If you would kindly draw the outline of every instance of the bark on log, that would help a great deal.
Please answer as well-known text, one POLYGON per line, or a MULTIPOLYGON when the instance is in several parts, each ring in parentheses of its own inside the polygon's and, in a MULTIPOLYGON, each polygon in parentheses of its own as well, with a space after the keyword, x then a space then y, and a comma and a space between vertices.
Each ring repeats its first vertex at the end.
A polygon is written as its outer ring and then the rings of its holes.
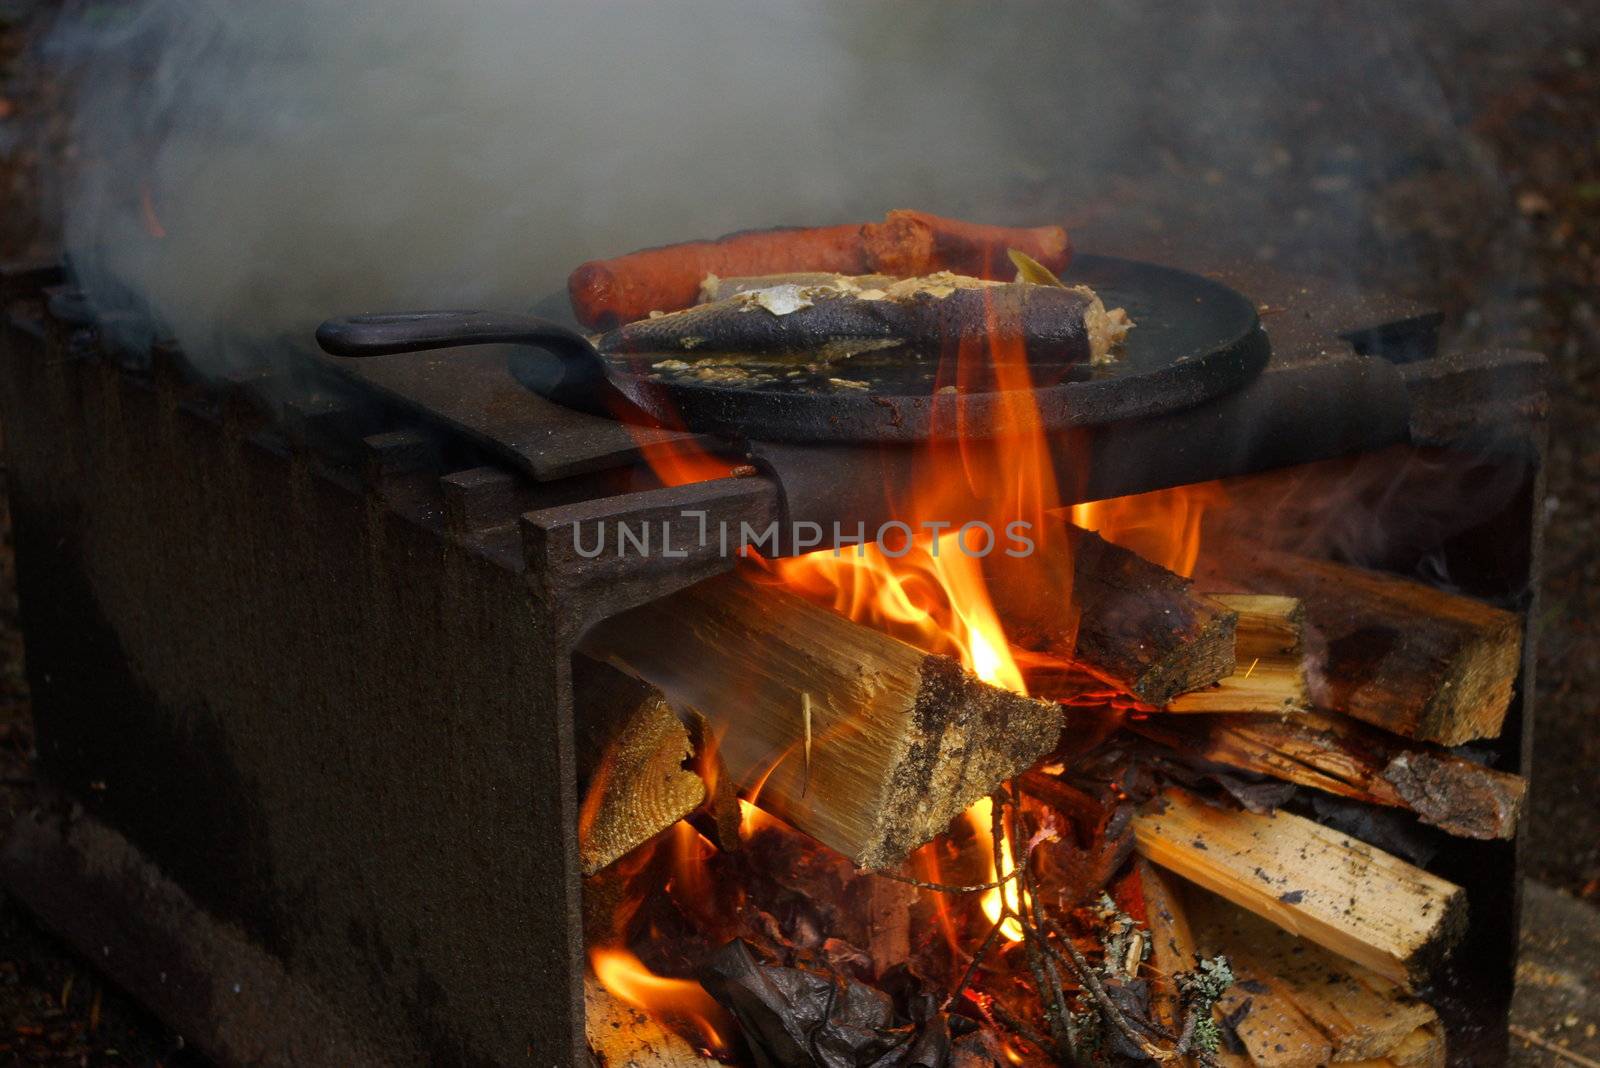
POLYGON ((1234 673, 1236 613, 1193 591, 1192 582, 1088 531, 1069 526, 1059 545, 1042 551, 1070 554, 1070 562, 1027 558, 1019 563, 994 557, 985 563, 994 608, 1019 646, 1086 663, 1145 703, 1162 706, 1179 694, 1204 687, 1234 673))
POLYGON ((1255 592, 1287 594, 1300 598, 1320 644, 1312 696, 1319 706, 1340 711, 1394 733, 1451 746, 1500 734, 1520 663, 1522 624, 1519 616, 1472 599, 1441 591, 1397 576, 1299 556, 1238 542, 1209 545, 1201 570, 1207 584, 1227 584, 1255 592))
POLYGON ((866 868, 886 868, 941 832, 968 806, 1051 751, 1061 730, 1060 708, 986 685, 946 657, 930 655, 774 587, 727 574, 600 623, 580 644, 586 654, 619 664, 700 712, 718 733, 718 754, 729 775, 744 791, 757 792, 762 806, 866 868))
POLYGON ((593 875, 694 811, 707 798, 703 780, 683 766, 693 753, 689 733, 658 690, 604 664, 577 655, 572 666, 580 781, 585 785, 578 826, 580 862, 583 875, 593 875))
POLYGON ((1215 684, 1176 696, 1163 710, 1170 713, 1297 713, 1311 707, 1305 667, 1304 610, 1297 599, 1272 595, 1240 594, 1209 594, 1210 599, 1238 615, 1235 645, 1235 671, 1215 684))
POLYGON ((1137 848, 1146 858, 1279 925, 1401 984, 1422 982, 1449 952, 1466 928, 1466 896, 1461 888, 1366 844, 1301 817, 1282 812, 1267 816, 1213 807, 1183 790, 1171 789, 1161 795, 1160 803, 1134 818, 1137 848))
POLYGON ((1306 712, 1291 717, 1235 716, 1197 717, 1180 721, 1152 718, 1129 724, 1140 734, 1191 755, 1353 799, 1413 811, 1421 821, 1463 838, 1510 839, 1516 834, 1527 785, 1522 777, 1488 768, 1440 748, 1391 735, 1334 713, 1306 712))

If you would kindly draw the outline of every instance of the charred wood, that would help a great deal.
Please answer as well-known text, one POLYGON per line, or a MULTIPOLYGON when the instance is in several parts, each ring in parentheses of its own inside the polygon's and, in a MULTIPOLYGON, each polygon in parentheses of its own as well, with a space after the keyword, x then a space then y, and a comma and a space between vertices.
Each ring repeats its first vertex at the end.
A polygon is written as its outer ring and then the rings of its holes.
POLYGON ((1209 598, 1238 615, 1235 645, 1235 671, 1215 684, 1176 696, 1163 710, 1172 713, 1296 713, 1311 707, 1305 667, 1304 610, 1297 599, 1272 595, 1213 594, 1209 598))
POLYGON ((1254 716, 1218 716, 1179 721, 1151 718, 1131 724, 1135 731, 1185 754, 1365 802, 1410 810, 1422 821, 1457 836, 1484 839, 1510 839, 1516 832, 1526 792, 1526 781, 1520 776, 1488 768, 1438 747, 1388 734, 1335 713, 1308 712, 1285 718, 1254 716))
POLYGON ((1162 706, 1179 694, 1211 685, 1236 671, 1235 641, 1236 613, 1211 599, 1195 593, 1191 582, 1091 532, 1071 527, 1054 553, 1070 555, 1070 567, 1055 560, 1070 591, 1059 589, 1054 582, 1040 582, 1040 569, 1030 557, 1027 568, 996 560, 990 565, 988 579, 997 612, 1024 647, 1084 662, 1144 703, 1162 706))
POLYGON ((1319 640, 1313 697, 1319 706, 1340 711, 1394 733, 1449 746, 1499 735, 1518 672, 1522 638, 1521 617, 1476 600, 1438 590, 1398 576, 1290 554, 1241 542, 1229 542, 1209 554, 1201 566, 1208 582, 1233 585, 1256 592, 1286 594, 1300 598, 1319 640))

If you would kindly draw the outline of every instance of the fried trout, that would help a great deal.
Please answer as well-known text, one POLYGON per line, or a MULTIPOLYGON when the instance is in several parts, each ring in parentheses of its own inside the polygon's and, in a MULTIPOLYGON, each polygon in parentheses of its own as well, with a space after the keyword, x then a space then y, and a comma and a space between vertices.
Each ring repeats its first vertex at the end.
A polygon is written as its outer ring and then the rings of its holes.
POLYGON ((708 279, 703 293, 720 299, 630 323, 603 335, 598 347, 616 353, 731 353, 827 361, 874 350, 902 346, 936 354, 953 346, 994 340, 1021 341, 1030 361, 1105 363, 1132 324, 1121 309, 1108 310, 1090 288, 990 281, 943 272, 918 278, 895 280, 877 276, 807 275, 741 280, 708 279))

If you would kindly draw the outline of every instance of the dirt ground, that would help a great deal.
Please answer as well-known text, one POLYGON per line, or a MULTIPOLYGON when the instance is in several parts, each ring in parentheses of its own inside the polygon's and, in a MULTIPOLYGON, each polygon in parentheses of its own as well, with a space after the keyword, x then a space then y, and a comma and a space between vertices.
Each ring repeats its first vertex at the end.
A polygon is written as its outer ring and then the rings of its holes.
MULTIPOLYGON (((1415 20, 1456 122, 1488 153, 1503 182, 1487 204, 1481 188, 1467 188, 1446 166, 1413 168, 1376 190, 1378 210, 1367 219, 1379 247, 1395 252, 1359 266, 1368 281, 1395 286, 1446 311, 1449 335, 1459 340, 1509 344, 1544 352, 1551 360, 1551 439, 1545 509, 1548 516, 1538 670, 1538 726, 1527 850, 1531 878, 1600 907, 1600 806, 1594 802, 1600 756, 1600 553, 1600 185, 1600 5, 1581 3, 1527 5, 1497 2, 1471 5, 1416 4, 1400 17, 1415 20)), ((0 1064, 195 1064, 195 1056, 8 903, 0 900, 0 1064)), ((39 188, 40 159, 71 152, 65 129, 50 118, 58 91, 29 58, 29 45, 57 7, 41 0, 0 0, 0 259, 51 252, 55 238, 51 191, 39 188)), ((31 737, 7 523, 5 551, 0 552, 0 832, 29 802, 31 737)), ((1592 1005, 1527 1025, 1558 1042, 1566 1026, 1581 1047, 1584 1028, 1600 1011, 1592 1005)), ((1559 1063, 1550 1053, 1532 1050, 1526 1063, 1559 1063)), ((1309 194, 1291 183, 1281 191, 1287 202, 1309 194)))

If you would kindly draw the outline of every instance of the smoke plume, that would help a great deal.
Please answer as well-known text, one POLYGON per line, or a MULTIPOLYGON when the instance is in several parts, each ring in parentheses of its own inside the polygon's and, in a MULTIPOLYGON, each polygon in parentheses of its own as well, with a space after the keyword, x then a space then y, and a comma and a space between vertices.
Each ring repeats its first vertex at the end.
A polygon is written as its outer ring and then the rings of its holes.
POLYGON ((1337 13, 1274 5, 830 3, 455 0, 140 0, 112 6, 99 0, 69 8, 51 45, 79 88, 73 135, 77 150, 62 210, 74 264, 102 301, 121 287, 196 354, 221 362, 239 345, 287 336, 301 341, 327 315, 418 306, 525 308, 559 287, 576 262, 649 245, 751 227, 845 221, 904 206, 998 222, 1084 221, 1102 251, 1135 230, 1181 234, 1197 220, 1229 219, 1227 239, 1253 255, 1311 248, 1324 266, 1371 254, 1372 182, 1423 165, 1495 182, 1461 136, 1428 66, 1381 5, 1337 5, 1337 13), (1275 199, 1283 188, 1325 190, 1316 211, 1299 216, 1275 199))

